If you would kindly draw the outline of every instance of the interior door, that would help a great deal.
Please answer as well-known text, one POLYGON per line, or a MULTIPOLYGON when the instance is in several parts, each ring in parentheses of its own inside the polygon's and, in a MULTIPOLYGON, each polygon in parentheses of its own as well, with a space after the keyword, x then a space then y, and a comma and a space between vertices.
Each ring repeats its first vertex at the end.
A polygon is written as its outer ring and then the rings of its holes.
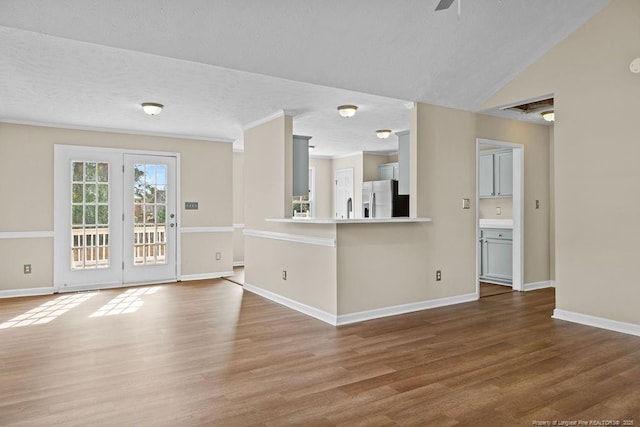
POLYGON ((140 154, 124 154, 124 192, 123 283, 128 284, 155 283, 173 281, 177 279, 176 261, 177 245, 177 235, 176 158, 172 156, 164 156, 140 154))
POLYGON ((54 287, 58 292, 122 286, 122 153, 112 150, 84 147, 56 145, 54 151, 54 287))

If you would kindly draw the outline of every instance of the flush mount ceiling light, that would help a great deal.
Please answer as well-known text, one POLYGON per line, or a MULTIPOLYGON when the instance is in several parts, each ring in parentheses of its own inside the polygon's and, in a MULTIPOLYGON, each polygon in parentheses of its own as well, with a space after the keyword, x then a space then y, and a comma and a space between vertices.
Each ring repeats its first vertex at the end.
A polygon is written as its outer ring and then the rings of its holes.
POLYGON ((343 117, 348 118, 354 116, 358 108, 357 106, 353 105, 343 105, 338 107, 337 107, 339 114, 343 117))
POLYGON ((553 122, 555 119, 555 114, 553 110, 548 110, 550 111, 545 111, 541 113, 541 115, 545 121, 549 122, 553 122))
POLYGON ((640 73, 640 57, 638 57, 631 61, 629 68, 632 73, 636 74, 640 73))
POLYGON ((392 130, 386 129, 379 129, 381 130, 376 130, 376 133, 377 137, 381 139, 385 139, 389 137, 392 132, 392 130))
POLYGON ((149 115, 155 115, 159 114, 162 110, 163 109, 163 105, 158 103, 153 103, 145 102, 147 103, 142 103, 141 105, 145 113, 149 115))

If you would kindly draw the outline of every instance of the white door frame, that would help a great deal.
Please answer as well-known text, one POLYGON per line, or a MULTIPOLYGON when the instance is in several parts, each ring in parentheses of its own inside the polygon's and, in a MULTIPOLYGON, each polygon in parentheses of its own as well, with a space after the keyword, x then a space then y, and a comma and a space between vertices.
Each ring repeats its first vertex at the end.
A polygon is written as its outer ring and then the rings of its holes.
MULTIPOLYGON (((110 283, 90 284, 74 286, 64 286, 61 280, 62 269, 68 268, 67 258, 62 251, 66 251, 67 247, 62 247, 68 239, 67 233, 68 209, 69 204, 65 204, 66 197, 61 197, 64 192, 68 192, 69 174, 58 171, 60 161, 67 158, 66 154, 72 151, 89 156, 93 153, 107 153, 119 156, 121 162, 118 167, 124 166, 124 154, 137 154, 163 156, 172 156, 176 158, 176 239, 176 274, 177 280, 181 280, 181 202, 181 171, 180 173, 181 163, 180 153, 145 150, 135 150, 76 145, 54 144, 54 258, 53 262, 54 274, 54 292, 67 292, 94 289, 98 286, 105 289, 129 286, 122 283, 123 279, 120 274, 120 281, 116 283, 110 283), (56 249, 60 244, 61 250, 56 249)), ((120 245, 120 257, 117 262, 122 263, 122 245, 120 245)), ((112 168, 111 172, 118 172, 122 173, 112 168)))
POLYGON ((476 138, 476 249, 476 291, 478 298, 480 294, 479 276, 480 274, 480 248, 478 243, 480 238, 479 215, 479 172, 480 150, 480 145, 489 145, 501 148, 511 148, 513 152, 513 193, 512 197, 513 235, 513 253, 513 269, 512 290, 524 291, 524 208, 524 145, 520 144, 486 139, 476 138))

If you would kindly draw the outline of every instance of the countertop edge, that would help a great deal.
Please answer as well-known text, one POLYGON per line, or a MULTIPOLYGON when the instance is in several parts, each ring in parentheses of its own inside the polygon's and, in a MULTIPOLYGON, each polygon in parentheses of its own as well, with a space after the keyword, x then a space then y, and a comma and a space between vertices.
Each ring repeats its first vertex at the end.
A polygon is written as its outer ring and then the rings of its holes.
POLYGON ((509 229, 513 229, 513 219, 479 219, 479 228, 492 228, 509 229))
POLYGON ((407 217, 396 217, 392 218, 358 218, 344 219, 322 218, 265 218, 267 222, 291 223, 302 224, 379 224, 402 223, 418 223, 431 222, 432 218, 420 217, 415 218, 407 217))

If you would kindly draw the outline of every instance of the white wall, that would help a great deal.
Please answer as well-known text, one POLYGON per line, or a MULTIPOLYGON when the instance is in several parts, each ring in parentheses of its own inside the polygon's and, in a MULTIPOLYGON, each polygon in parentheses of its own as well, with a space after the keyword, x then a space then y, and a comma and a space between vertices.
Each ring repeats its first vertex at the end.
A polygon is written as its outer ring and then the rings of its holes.
POLYGON ((244 153, 240 152, 233 152, 233 222, 234 226, 233 239, 233 261, 234 265, 243 265, 244 261, 244 240, 243 236, 244 222, 244 184, 243 180, 244 170, 244 153))
POLYGON ((480 108, 487 108, 553 93, 555 101, 554 148, 555 212, 555 252, 556 302, 558 310, 631 324, 640 332, 640 313, 637 302, 640 298, 639 275, 640 202, 637 196, 640 179, 638 131, 638 101, 640 97, 640 75, 629 72, 629 61, 639 56, 638 31, 640 27, 640 2, 629 0, 613 0, 607 7, 528 68, 480 108))
MULTIPOLYGON (((229 183, 232 177, 231 144, 227 143, 89 131, 0 123, 0 197, 3 207, 0 212, 0 291, 16 291, 53 286, 53 237, 31 239, 17 238, 1 238, 9 233, 37 232, 53 232, 53 198, 54 144, 60 144, 156 151, 181 153, 181 215, 183 227, 230 227, 232 223, 232 192, 229 183), (184 201, 199 201, 199 211, 184 211, 184 201), (29 276, 22 273, 23 264, 31 264, 33 272, 29 276)), ((182 233, 182 275, 214 275, 231 270, 233 251, 232 232, 182 233), (222 260, 215 261, 215 252, 221 252, 222 260)))

